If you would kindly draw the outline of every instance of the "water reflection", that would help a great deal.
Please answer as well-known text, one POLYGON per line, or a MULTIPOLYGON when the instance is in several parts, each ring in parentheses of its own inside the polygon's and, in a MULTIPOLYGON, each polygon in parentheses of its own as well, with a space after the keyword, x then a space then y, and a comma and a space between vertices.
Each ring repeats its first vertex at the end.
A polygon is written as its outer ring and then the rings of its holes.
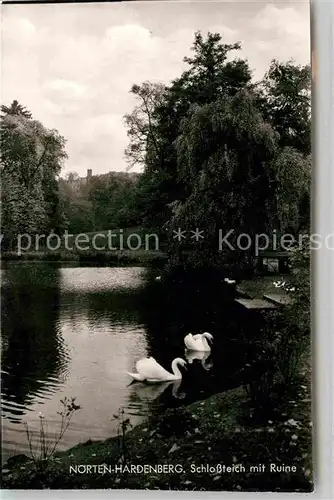
MULTIPOLYGON (((250 330, 260 329, 256 322, 251 324, 236 307, 231 295, 214 276, 197 274, 193 276, 176 276, 169 280, 165 279, 161 282, 157 282, 153 279, 149 281, 139 298, 141 305, 139 309, 141 323, 145 325, 148 343, 148 354, 156 359, 162 366, 167 367, 175 357, 184 357, 184 336, 190 332, 195 334, 207 331, 211 333, 215 339, 211 354, 208 358, 198 361, 193 358, 188 370, 184 377, 186 388, 185 404, 189 403, 220 391, 237 387, 241 382, 241 369, 253 354, 249 341, 251 337, 250 330)), ((170 404, 175 406, 175 401, 171 400, 170 404)))
POLYGON ((78 411, 61 444, 63 449, 89 439, 104 439, 115 434, 117 425, 111 418, 122 406, 131 416, 132 425, 140 422, 143 415, 192 402, 214 393, 241 385, 241 369, 249 360, 247 356, 251 353, 248 339, 246 349, 242 339, 250 338, 247 329, 252 328, 234 309, 233 301, 226 297, 217 285, 207 279, 159 281, 154 279, 157 273, 140 267, 75 267, 30 263, 8 263, 3 271, 2 294, 2 359, 3 377, 2 396, 4 448, 12 452, 26 452, 26 441, 23 423, 25 419, 33 429, 39 428, 38 412, 42 410, 51 428, 57 426, 57 415, 61 398, 75 396, 82 409, 78 411), (184 357, 184 336, 190 331, 197 334, 207 330, 214 335, 215 343, 211 355, 207 357, 197 352, 188 358, 189 366, 180 382, 150 386, 130 386, 127 374, 141 357, 153 356, 166 369, 176 357, 184 357))
POLYGON ((169 394, 174 398, 179 399, 185 399, 185 392, 181 392, 180 388, 183 380, 177 380, 175 381, 168 381, 160 383, 153 384, 138 382, 134 382, 130 384, 131 388, 130 397, 132 402, 141 401, 147 403, 151 403, 157 400, 168 390, 169 394))
POLYGON ((211 352, 192 351, 186 350, 185 353, 185 357, 188 363, 192 364, 194 360, 198 360, 200 361, 203 368, 207 371, 211 370, 213 366, 213 362, 210 358, 211 354, 211 352))
POLYGON ((128 406, 127 371, 139 357, 147 356, 145 328, 140 324, 136 298, 144 281, 145 270, 141 268, 60 268, 55 265, 28 263, 8 263, 2 271, 2 367, 3 371, 2 382, 3 446, 6 454, 28 452, 24 426, 25 420, 33 433, 37 433, 39 424, 38 412, 42 410, 52 431, 58 426, 57 413, 60 409, 60 400, 65 396, 75 396, 82 408, 76 415, 60 447, 65 448, 87 439, 103 439, 115 433, 115 424, 111 422, 111 417, 119 408, 128 406))
POLYGON ((28 266, 22 273, 22 266, 9 265, 6 270, 3 284, 1 305, 2 327, 2 394, 3 400, 2 409, 11 421, 15 422, 33 402, 36 397, 48 398, 67 380, 69 355, 67 348, 59 328, 59 269, 44 266, 28 266))

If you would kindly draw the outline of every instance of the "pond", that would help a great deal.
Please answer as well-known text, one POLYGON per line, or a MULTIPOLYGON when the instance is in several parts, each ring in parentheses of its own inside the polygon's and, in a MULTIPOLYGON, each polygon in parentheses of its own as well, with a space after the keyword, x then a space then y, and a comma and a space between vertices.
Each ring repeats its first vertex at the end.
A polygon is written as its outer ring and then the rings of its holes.
POLYGON ((31 430, 38 431, 40 411, 44 414, 50 432, 54 433, 59 423, 60 399, 74 396, 81 409, 76 413, 58 449, 65 449, 84 441, 109 438, 117 433, 117 421, 112 417, 123 407, 134 426, 147 415, 162 412, 168 407, 186 404, 242 384, 242 368, 253 355, 249 339, 257 327, 236 309, 231 293, 226 290, 220 280, 216 282, 210 278, 154 279, 161 271, 147 267, 100 267, 92 262, 88 265, 26 262, 7 262, 1 271, 2 301, 2 394, 3 460, 14 454, 29 453, 25 427, 25 421, 31 430), (134 371, 136 361, 142 357, 152 356, 168 370, 174 357, 185 357, 183 338, 188 332, 197 333, 208 331, 215 337, 210 356, 188 357, 188 366, 181 383, 154 385, 132 384, 126 371, 134 371))

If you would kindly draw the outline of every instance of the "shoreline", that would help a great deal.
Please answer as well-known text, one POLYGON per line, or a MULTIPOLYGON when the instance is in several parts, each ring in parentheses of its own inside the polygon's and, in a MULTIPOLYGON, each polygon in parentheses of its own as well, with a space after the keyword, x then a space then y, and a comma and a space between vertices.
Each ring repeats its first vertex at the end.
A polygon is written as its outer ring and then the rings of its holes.
POLYGON ((239 491, 295 491, 308 492, 313 491, 312 472, 312 448, 311 405, 308 397, 302 394, 297 406, 294 401, 287 402, 285 408, 280 408, 282 418, 261 423, 249 421, 249 399, 245 387, 239 387, 194 403, 188 406, 166 411, 163 415, 152 417, 127 432, 123 441, 116 436, 103 441, 87 441, 68 450, 56 453, 45 472, 37 472, 32 461, 22 456, 9 458, 2 471, 2 489, 38 489, 51 488, 80 489, 92 488, 101 489, 153 489, 239 491), (98 472, 102 465, 104 473, 98 472), (260 465, 266 470, 258 470, 260 465), (274 466, 276 471, 269 471, 274 466), (270 440, 270 451, 267 445, 270 440))
POLYGON ((142 263, 161 262, 165 262, 167 258, 167 254, 161 251, 141 250, 116 250, 118 251, 102 252, 70 252, 66 251, 48 252, 26 252, 19 255, 15 252, 3 252, 0 258, 0 262, 91 262, 89 261, 100 263, 135 262, 142 263))
MULTIPOLYGON (((87 441, 64 451, 57 452, 49 462, 46 471, 37 471, 34 463, 28 457, 20 455, 12 457, 4 464, 2 471, 2 489, 11 489, 166 489, 189 491, 248 491, 313 492, 312 457, 311 368, 308 356, 306 362, 302 361, 297 370, 297 383, 287 387, 284 393, 278 391, 275 385, 271 386, 269 392, 255 389, 255 394, 250 389, 254 382, 253 368, 247 368, 247 385, 216 394, 204 400, 166 411, 158 416, 152 417, 127 432, 124 437, 112 437, 102 441, 87 441)), ((238 288, 255 296, 272 285, 268 277, 267 283, 260 279, 239 284, 238 288)))

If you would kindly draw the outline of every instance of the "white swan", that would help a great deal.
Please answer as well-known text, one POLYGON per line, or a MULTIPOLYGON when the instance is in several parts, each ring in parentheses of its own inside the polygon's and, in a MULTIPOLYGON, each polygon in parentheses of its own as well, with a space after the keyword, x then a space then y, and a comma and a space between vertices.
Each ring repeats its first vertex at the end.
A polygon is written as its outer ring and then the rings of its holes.
POLYGON ((185 355, 186 361, 190 364, 192 364, 194 360, 198 360, 200 361, 203 368, 207 371, 209 371, 213 366, 213 365, 212 361, 207 362, 208 358, 210 358, 211 352, 212 351, 194 351, 186 350, 185 355))
POLYGON ((175 358, 171 364, 172 372, 174 373, 171 373, 166 370, 152 357, 139 360, 136 364, 136 368, 138 373, 133 373, 127 372, 134 380, 139 381, 144 381, 156 383, 161 382, 169 381, 178 380, 182 379, 182 374, 179 369, 178 365, 184 366, 187 364, 186 361, 181 358, 175 358))
POLYGON ((211 351, 211 348, 207 340, 208 338, 211 342, 213 341, 213 337, 210 333, 206 332, 202 333, 204 334, 197 334, 195 335, 189 334, 185 336, 184 341, 186 348, 193 351, 200 351, 207 352, 211 351))
POLYGON ((232 279, 226 278, 223 280, 228 284, 235 284, 236 282, 237 281, 232 279))

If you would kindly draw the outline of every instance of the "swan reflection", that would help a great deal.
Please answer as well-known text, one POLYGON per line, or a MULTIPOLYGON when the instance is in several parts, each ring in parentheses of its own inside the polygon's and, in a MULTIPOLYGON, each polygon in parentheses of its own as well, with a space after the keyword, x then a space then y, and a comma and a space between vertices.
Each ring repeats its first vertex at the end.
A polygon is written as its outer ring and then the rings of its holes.
POLYGON ((201 361, 202 367, 207 371, 208 371, 213 367, 213 363, 212 360, 208 361, 209 357, 210 359, 211 352, 195 351, 186 350, 185 353, 185 357, 188 363, 192 364, 194 360, 198 360, 201 361))
POLYGON ((177 399, 185 399, 186 394, 179 391, 182 380, 177 380, 175 381, 167 381, 159 384, 141 383, 130 384, 132 388, 134 394, 139 400, 144 401, 148 401, 152 402, 158 398, 169 388, 171 388, 171 392, 173 397, 177 399))

